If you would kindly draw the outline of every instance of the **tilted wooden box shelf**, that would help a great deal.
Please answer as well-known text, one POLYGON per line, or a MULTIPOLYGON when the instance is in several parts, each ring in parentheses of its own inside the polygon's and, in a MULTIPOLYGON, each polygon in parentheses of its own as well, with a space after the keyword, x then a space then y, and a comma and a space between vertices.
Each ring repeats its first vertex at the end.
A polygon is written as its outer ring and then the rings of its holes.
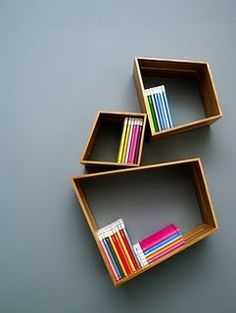
MULTIPOLYGON (((141 112, 148 113, 148 119, 151 130, 152 139, 164 138, 176 134, 204 126, 209 125, 222 117, 222 113, 220 105, 209 64, 205 62, 178 60, 165 59, 145 58, 139 57, 134 59, 133 76, 137 92, 138 99, 140 104, 141 112), (144 89, 164 84, 166 79, 175 79, 175 82, 171 82, 174 90, 176 88, 175 84, 181 80, 185 80, 188 85, 191 80, 196 84, 195 91, 199 97, 198 109, 202 111, 202 115, 182 121, 172 128, 156 132, 151 125, 150 120, 152 118, 147 108, 148 102, 144 93, 144 89), (147 87, 144 79, 148 77, 156 77, 152 83, 147 87)), ((191 98, 180 104, 184 107, 182 112, 189 109, 192 99, 191 98)), ((176 93, 172 100, 170 103, 172 110, 175 109, 176 93)), ((188 87, 181 90, 182 94, 188 94, 188 87)), ((167 94, 168 96, 170 90, 166 89, 167 94)), ((175 125, 175 120, 173 115, 174 123, 175 125)))
POLYGON ((140 165, 141 161, 144 139, 147 115, 143 113, 121 112, 99 111, 96 117, 85 146, 80 162, 87 167, 98 167, 96 166, 105 167, 135 167, 140 165), (129 164, 130 163, 118 163, 117 160, 120 142, 122 133, 123 125, 125 117, 138 118, 142 118, 143 122, 138 153, 137 162, 129 164))
MULTIPOLYGON (((200 158, 189 159, 125 169, 121 169, 97 173, 86 174, 70 178, 76 195, 94 238, 115 286, 120 285, 137 276, 165 260, 191 246, 214 232, 218 227, 205 176, 200 158), (101 210, 103 215, 107 215, 105 218, 105 224, 112 221, 115 218, 122 218, 121 211, 117 212, 113 212, 112 205, 114 203, 115 208, 120 207, 123 215, 131 208, 131 213, 129 217, 131 222, 128 226, 128 230, 136 216, 141 213, 144 220, 148 215, 148 209, 152 206, 152 213, 157 214, 156 220, 150 215, 149 225, 145 224, 145 234, 151 232, 158 223, 159 215, 167 214, 169 207, 173 210, 179 226, 181 226, 181 219, 192 211, 199 214, 199 218, 197 223, 194 216, 194 221, 188 229, 181 227, 185 241, 185 245, 168 254, 157 261, 118 281, 115 281, 111 272, 105 255, 100 246, 96 231, 103 226, 104 221, 103 216, 94 209, 98 206, 101 210), (181 185, 181 177, 177 177, 165 179, 160 176, 163 171, 172 175, 173 172, 182 175, 187 172, 189 176, 189 180, 185 183, 181 185), (195 200, 191 205, 189 202, 184 203, 184 211, 181 211, 183 206, 182 198, 191 192, 195 200), (179 199, 170 204, 170 199, 173 193, 172 188, 174 190, 173 179, 177 187, 175 193, 179 199), (163 191, 161 186, 165 184, 167 187, 166 194, 163 198, 163 191), (96 196, 96 200, 92 200, 91 193, 96 196), (126 196, 121 193, 123 189, 127 192, 126 196), (161 199, 155 199, 160 196, 161 199), (154 198, 150 199, 153 194, 154 198), (137 202, 139 206, 137 209, 137 202)), ((138 221, 138 233, 143 221, 138 221)), ((165 220, 174 221, 169 220, 171 216, 167 216, 165 220)))

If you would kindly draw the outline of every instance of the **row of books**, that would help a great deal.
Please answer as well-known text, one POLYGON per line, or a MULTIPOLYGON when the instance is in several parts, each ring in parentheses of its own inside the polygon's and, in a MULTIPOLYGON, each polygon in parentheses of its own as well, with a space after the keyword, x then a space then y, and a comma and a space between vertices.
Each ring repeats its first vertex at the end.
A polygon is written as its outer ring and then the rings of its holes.
POLYGON ((161 130, 169 129, 174 127, 173 124, 169 103, 164 85, 147 89, 144 90, 144 91, 147 98, 147 108, 151 117, 150 122, 156 132, 163 131, 161 130))
POLYGON ((107 259, 110 269, 114 276, 115 280, 119 280, 124 277, 125 277, 138 270, 140 267, 132 246, 130 239, 126 230, 125 225, 122 219, 118 219, 118 220, 98 230, 97 234, 103 251, 107 259))
POLYGON ((131 118, 126 117, 124 120, 123 128, 121 138, 118 156, 117 162, 120 163, 124 163, 128 164, 137 163, 138 159, 138 155, 140 143, 143 124, 143 119, 139 118, 131 118))
POLYGON ((142 267, 144 267, 156 261, 171 252, 185 244, 184 239, 179 228, 173 224, 169 224, 168 226, 137 243, 133 247, 139 262, 142 267))

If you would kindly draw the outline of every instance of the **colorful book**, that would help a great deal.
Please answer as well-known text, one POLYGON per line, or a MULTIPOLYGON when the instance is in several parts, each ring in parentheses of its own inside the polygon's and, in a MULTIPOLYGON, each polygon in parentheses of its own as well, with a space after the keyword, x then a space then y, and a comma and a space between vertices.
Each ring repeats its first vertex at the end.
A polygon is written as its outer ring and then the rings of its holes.
POLYGON ((153 122, 155 131, 158 132, 159 130, 157 120, 155 113, 154 106, 152 100, 152 98, 150 94, 150 90, 148 89, 146 90, 145 91, 146 95, 148 99, 150 109, 153 122))
POLYGON ((98 230, 97 235, 103 251, 109 265, 109 268, 113 275, 116 281, 133 273, 140 268, 137 261, 136 262, 136 257, 131 243, 125 228, 124 221, 120 219, 98 230))
POLYGON ((161 86, 149 88, 150 89, 145 89, 144 93, 145 93, 147 101, 146 101, 146 105, 148 109, 149 118, 150 122, 152 125, 152 130, 154 127, 154 131, 160 131, 174 127, 172 118, 168 99, 164 85, 161 85, 161 86), (147 105, 148 102, 149 105, 147 105), (151 120, 150 118, 151 115, 151 120))
POLYGON ((129 160, 129 154, 131 147, 131 143, 133 135, 134 129, 134 125, 135 119, 133 118, 131 118, 130 126, 130 130, 129 135, 127 147, 125 159, 125 163, 129 163, 128 160, 129 162, 128 158, 129 160))
POLYGON ((118 160, 117 160, 120 164, 122 161, 122 156, 124 147, 124 143, 126 135, 127 130, 128 118, 127 116, 124 120, 124 123, 122 133, 120 144, 118 156, 118 160))
POLYGON ((185 242, 179 228, 172 224, 166 225, 166 227, 159 231, 142 240, 134 245, 134 249, 137 256, 142 267, 144 267, 150 264, 185 244, 185 242))
POLYGON ((178 232, 180 232, 180 229, 176 226, 173 224, 169 224, 164 228, 159 231, 158 231, 144 239, 140 241, 140 244, 143 250, 149 249, 149 248, 158 243, 177 233, 178 232))
POLYGON ((135 148, 136 142, 135 138, 136 139, 138 127, 137 128, 138 124, 138 119, 134 119, 134 121, 132 135, 130 146, 129 152, 128 155, 128 163, 133 163, 133 151, 135 148))
POLYGON ((151 97, 154 109, 155 116, 157 121, 158 130, 160 131, 162 129, 161 126, 161 122, 159 113, 158 106, 155 100, 155 95, 154 97, 155 92, 153 88, 150 88, 149 91, 150 97, 151 97))
POLYGON ((117 160, 118 163, 132 164, 137 162, 137 158, 139 150, 142 131, 143 123, 143 119, 139 118, 134 118, 126 117, 124 120, 124 124, 123 126, 121 138, 117 160))
POLYGON ((165 86, 163 85, 161 86, 160 87, 160 88, 162 92, 164 100, 165 106, 166 106, 167 114, 168 119, 170 127, 172 128, 174 127, 171 114, 170 110, 169 101, 166 93, 165 86))
POLYGON ((144 98, 145 105, 147 112, 149 121, 151 130, 153 132, 155 132, 154 122, 153 121, 152 114, 150 109, 150 105, 145 91, 143 92, 145 93, 144 98))
POLYGON ((137 133, 137 140, 136 142, 134 156, 133 163, 137 163, 138 161, 138 154, 140 145, 141 135, 143 123, 143 122, 142 118, 140 121, 139 119, 139 123, 137 133))

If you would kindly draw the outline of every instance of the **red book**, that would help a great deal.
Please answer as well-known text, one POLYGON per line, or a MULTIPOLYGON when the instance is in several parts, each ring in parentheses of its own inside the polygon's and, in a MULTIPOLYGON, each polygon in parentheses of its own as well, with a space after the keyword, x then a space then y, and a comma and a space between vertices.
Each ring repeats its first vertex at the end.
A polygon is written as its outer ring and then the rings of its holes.
POLYGON ((128 263, 126 259, 126 257, 122 249, 122 247, 119 242, 119 240, 116 233, 113 233, 112 236, 113 241, 116 247, 117 251, 119 254, 121 260, 126 271, 128 275, 131 274, 131 271, 128 263))
POLYGON ((128 252, 135 268, 137 271, 139 268, 139 267, 131 249, 130 245, 127 239, 123 229, 120 229, 120 232, 123 239, 128 252))

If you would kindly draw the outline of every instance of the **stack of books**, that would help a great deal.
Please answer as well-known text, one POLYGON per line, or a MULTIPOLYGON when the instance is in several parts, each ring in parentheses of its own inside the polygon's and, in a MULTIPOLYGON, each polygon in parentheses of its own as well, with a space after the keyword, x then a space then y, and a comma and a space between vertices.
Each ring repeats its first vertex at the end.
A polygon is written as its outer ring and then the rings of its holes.
POLYGON ((123 163, 128 164, 137 163, 138 159, 140 142, 143 124, 143 119, 139 118, 130 118, 126 117, 124 120, 123 130, 122 133, 119 150, 117 161, 119 163, 123 163))
POLYGON ((118 220, 98 230, 97 234, 101 245, 102 250, 103 250, 106 257, 112 273, 113 273, 115 280, 118 280, 131 274, 138 270, 140 267, 137 260, 129 237, 126 230, 124 223, 122 219, 118 219, 118 220))
POLYGON ((157 132, 168 129, 173 128, 173 123, 169 105, 169 103, 164 85, 147 89, 144 90, 144 91, 147 98, 147 109, 149 112, 149 116, 151 116, 150 122, 152 125, 155 131, 157 132))
POLYGON ((179 228, 173 224, 169 224, 168 226, 144 239, 133 246, 135 252, 139 262, 142 267, 144 267, 154 262, 171 252, 185 244, 185 242, 179 228))

